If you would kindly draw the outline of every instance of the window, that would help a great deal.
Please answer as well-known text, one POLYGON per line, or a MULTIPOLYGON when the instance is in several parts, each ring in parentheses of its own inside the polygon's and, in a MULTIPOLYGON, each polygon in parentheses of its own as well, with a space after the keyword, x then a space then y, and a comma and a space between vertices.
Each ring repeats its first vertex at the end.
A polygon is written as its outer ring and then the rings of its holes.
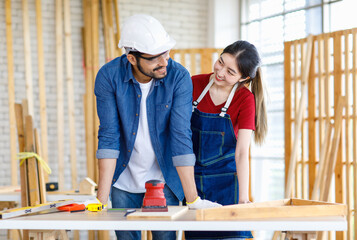
MULTIPOLYGON (((353 18, 354 14, 353 10, 357 8, 357 1, 352 0, 252 0, 240 0, 241 21, 241 39, 248 40, 257 47, 262 59, 262 63, 263 77, 267 87, 268 93, 267 105, 268 113, 268 135, 265 142, 262 146, 252 145, 251 151, 252 161, 252 194, 255 201, 266 201, 284 198, 284 78, 284 41, 288 41, 303 38, 310 34, 321 34, 321 33, 356 27, 357 23, 353 18), (346 20, 350 19, 346 25, 346 20)), ((259 233, 258 239, 271 239, 271 234, 259 233)))

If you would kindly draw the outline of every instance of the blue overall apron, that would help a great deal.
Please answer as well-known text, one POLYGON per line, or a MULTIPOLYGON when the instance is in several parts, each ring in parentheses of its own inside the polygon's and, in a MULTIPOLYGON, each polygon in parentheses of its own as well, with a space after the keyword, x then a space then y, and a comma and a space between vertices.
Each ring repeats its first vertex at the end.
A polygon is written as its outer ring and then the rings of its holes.
MULTIPOLYGON (((200 111, 196 108, 213 83, 212 79, 195 102, 193 102, 193 111, 191 121, 191 125, 193 136, 193 146, 196 157, 196 164, 194 169, 195 173, 195 181, 197 186, 198 194, 202 199, 207 199, 214 202, 217 202, 223 205, 238 204, 239 198, 239 186, 237 176, 235 157, 236 142, 237 142, 230 116, 226 113, 231 102, 238 85, 236 84, 233 88, 224 107, 221 110, 220 114, 205 113, 200 111)), ((211 231, 193 232, 189 231, 185 233, 187 239, 200 239, 239 238, 253 238, 251 231, 225 231, 215 232, 211 231)))

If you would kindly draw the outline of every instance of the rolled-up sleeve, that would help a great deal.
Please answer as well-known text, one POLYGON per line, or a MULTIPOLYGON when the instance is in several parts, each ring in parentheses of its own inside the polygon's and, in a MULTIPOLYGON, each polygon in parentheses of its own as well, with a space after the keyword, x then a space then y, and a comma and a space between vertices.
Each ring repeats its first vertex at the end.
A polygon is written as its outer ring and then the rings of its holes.
POLYGON ((94 92, 96 96, 97 108, 97 113, 99 118, 100 124, 98 134, 98 147, 96 156, 98 159, 109 158, 118 158, 119 154, 120 138, 120 126, 115 94, 115 90, 109 76, 103 67, 98 73, 96 79, 94 92))
POLYGON ((192 141, 192 134, 190 126, 190 122, 192 113, 192 82, 190 76, 188 72, 182 72, 178 77, 174 92, 173 101, 171 112, 170 121, 170 132, 173 166, 195 166, 195 156, 193 152, 192 141))

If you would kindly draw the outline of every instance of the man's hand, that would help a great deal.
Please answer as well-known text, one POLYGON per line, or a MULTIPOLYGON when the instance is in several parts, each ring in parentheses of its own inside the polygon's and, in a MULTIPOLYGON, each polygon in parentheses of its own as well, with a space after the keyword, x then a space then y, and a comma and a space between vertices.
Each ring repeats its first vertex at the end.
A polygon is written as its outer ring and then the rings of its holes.
POLYGON ((213 202, 208 200, 203 200, 199 197, 197 197, 197 199, 191 203, 188 203, 187 201, 187 207, 188 205, 189 209, 201 209, 208 208, 221 207, 222 205, 218 203, 213 202))

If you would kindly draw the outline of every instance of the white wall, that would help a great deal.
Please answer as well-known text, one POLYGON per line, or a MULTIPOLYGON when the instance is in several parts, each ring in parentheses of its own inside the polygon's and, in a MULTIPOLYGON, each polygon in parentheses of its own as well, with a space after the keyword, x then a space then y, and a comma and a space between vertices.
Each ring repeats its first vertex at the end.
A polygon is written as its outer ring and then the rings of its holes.
MULTIPOLYGON (((192 48, 207 47, 208 43, 207 33, 208 25, 208 0, 120 0, 119 4, 120 18, 121 24, 127 16, 137 13, 145 13, 153 16, 160 20, 168 32, 177 42, 176 48, 192 48)), ((49 177, 50 181, 57 181, 57 153, 56 92, 55 17, 55 0, 42 1, 44 55, 45 59, 45 70, 47 105, 49 162, 54 173, 49 177)), ((82 12, 82 0, 71 0, 71 13, 74 78, 74 89, 76 130, 78 181, 86 177, 86 165, 84 119, 83 114, 84 75, 82 65, 82 48, 81 29, 83 25, 82 12)), ((11 185, 10 166, 10 148, 8 104, 8 83, 5 22, 5 10, 4 1, 0 1, 0 88, 1 94, 0 99, 0 185, 11 185)), ((12 0, 12 21, 15 81, 15 94, 16 102, 20 102, 26 96, 25 85, 25 69, 23 43, 22 8, 21 0, 12 0)), ((33 90, 35 112, 34 121, 37 128, 40 124, 39 114, 37 50, 35 0, 28 0, 29 9, 31 40, 31 49, 34 92, 33 90)), ((68 118, 65 114, 65 142, 64 156, 65 166, 66 188, 70 189, 70 168, 68 118)), ((101 46, 101 65, 104 60, 104 47, 101 46)), ((65 110, 67 110, 66 96, 64 96, 65 102, 65 110)), ((64 90, 67 87, 64 82, 64 90)))
POLYGON ((209 15, 210 13, 209 22, 209 28, 208 32, 209 36, 208 43, 210 47, 223 48, 228 45, 238 40, 240 36, 239 31, 240 26, 239 5, 239 1, 235 0, 209 0, 209 15))

